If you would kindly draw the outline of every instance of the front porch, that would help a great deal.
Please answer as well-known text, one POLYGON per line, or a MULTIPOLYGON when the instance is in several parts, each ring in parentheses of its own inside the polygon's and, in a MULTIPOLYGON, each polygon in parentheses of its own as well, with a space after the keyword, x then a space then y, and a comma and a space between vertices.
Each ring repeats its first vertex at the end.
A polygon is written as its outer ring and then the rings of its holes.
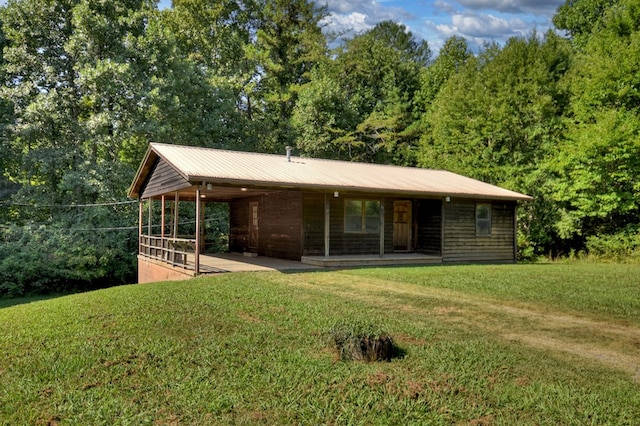
POLYGON ((301 261, 297 261, 260 256, 246 256, 240 253, 200 254, 199 273, 196 273, 196 266, 193 254, 186 251, 184 261, 177 262, 167 261, 168 258, 156 257, 140 254, 138 260, 139 270, 139 283, 147 282, 188 279, 196 276, 220 273, 271 271, 290 272, 300 272, 318 270, 325 268, 345 268, 367 266, 388 266, 427 265, 442 264, 442 257, 432 256, 415 253, 401 253, 389 254, 382 257, 375 255, 350 255, 325 257, 321 256, 303 256, 301 261))
POLYGON ((139 283, 188 279, 199 275, 222 273, 272 271, 289 272, 301 272, 331 268, 345 268, 367 266, 397 266, 442 264, 441 257, 412 253, 399 253, 386 255, 382 257, 375 255, 350 255, 325 257, 319 256, 304 256, 301 261, 297 261, 260 256, 248 256, 238 253, 200 254, 199 272, 196 274, 196 265, 193 253, 185 252, 184 259, 179 262, 167 261, 167 256, 151 256, 140 254, 138 258, 139 272, 139 283))

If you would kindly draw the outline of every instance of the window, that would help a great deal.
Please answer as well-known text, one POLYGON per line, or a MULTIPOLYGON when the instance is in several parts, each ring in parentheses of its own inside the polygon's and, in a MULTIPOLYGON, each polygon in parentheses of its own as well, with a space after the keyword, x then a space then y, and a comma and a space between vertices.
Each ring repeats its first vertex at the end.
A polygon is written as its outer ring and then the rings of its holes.
POLYGON ((476 236, 491 236, 491 204, 476 204, 476 236))
POLYGON ((356 233, 378 233, 380 225, 380 202, 372 200, 355 200, 349 199, 345 201, 344 230, 345 232, 356 233))

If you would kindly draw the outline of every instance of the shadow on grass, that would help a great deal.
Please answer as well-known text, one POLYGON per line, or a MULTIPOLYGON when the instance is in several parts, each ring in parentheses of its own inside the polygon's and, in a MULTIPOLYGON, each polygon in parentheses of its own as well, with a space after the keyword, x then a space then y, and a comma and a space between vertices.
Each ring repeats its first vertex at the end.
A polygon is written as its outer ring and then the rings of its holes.
POLYGON ((8 298, 0 298, 0 309, 8 308, 14 306, 45 300, 51 299, 64 296, 64 294, 57 294, 53 295, 43 295, 26 297, 8 298))

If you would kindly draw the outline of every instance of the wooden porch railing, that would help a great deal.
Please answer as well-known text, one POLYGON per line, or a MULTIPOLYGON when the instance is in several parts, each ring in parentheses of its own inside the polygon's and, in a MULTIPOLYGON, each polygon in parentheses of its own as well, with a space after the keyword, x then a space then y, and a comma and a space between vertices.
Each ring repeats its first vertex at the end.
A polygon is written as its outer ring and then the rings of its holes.
POLYGON ((179 266, 188 269, 192 269, 196 263, 194 258, 189 266, 188 257, 195 257, 195 253, 196 239, 179 238, 155 236, 143 235, 139 235, 139 254, 146 257, 168 263, 174 266, 179 266))

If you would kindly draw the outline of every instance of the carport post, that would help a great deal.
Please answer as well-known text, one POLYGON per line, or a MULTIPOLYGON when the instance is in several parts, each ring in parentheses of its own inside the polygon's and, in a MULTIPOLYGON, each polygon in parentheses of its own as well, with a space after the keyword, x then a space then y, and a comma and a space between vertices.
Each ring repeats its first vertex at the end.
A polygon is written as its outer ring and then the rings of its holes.
POLYGON ((384 231, 385 225, 384 202, 385 200, 383 196, 380 201, 380 210, 379 215, 380 213, 379 236, 379 255, 381 258, 384 257, 385 249, 385 233, 384 231))
POLYGON ((325 192, 324 197, 324 257, 327 258, 330 256, 330 198, 329 194, 325 192))
POLYGON ((200 251, 201 237, 200 233, 201 227, 201 203, 202 205, 201 196, 201 190, 199 185, 196 190, 196 227, 195 231, 196 235, 196 239, 194 251, 195 255, 195 275, 198 276, 200 267, 200 251))

